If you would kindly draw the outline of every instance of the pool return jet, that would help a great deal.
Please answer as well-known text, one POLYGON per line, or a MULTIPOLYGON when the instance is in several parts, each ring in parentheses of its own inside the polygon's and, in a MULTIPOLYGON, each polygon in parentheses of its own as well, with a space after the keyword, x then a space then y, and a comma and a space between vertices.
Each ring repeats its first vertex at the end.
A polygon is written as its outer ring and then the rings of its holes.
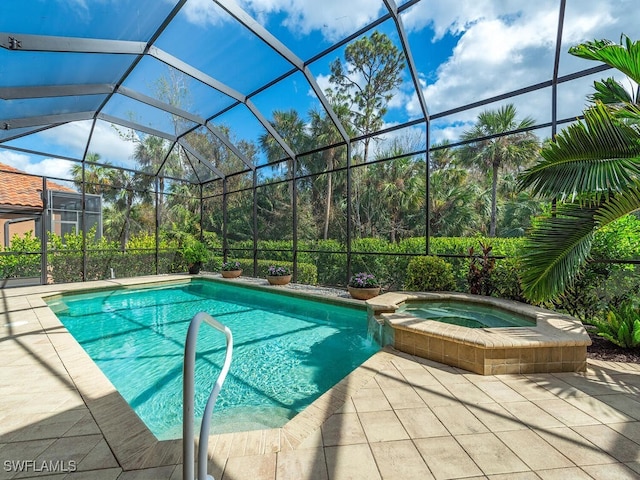
POLYGON ((198 446, 197 469, 197 480, 214 480, 212 476, 207 474, 207 452, 211 418, 217 398, 229 370, 232 358, 233 344, 233 338, 230 329, 205 312, 199 312, 192 318, 188 330, 185 345, 183 376, 183 480, 195 480, 194 433, 194 409, 195 355, 197 336, 200 325, 203 321, 226 335, 226 353, 224 363, 206 404, 201 424, 198 446))

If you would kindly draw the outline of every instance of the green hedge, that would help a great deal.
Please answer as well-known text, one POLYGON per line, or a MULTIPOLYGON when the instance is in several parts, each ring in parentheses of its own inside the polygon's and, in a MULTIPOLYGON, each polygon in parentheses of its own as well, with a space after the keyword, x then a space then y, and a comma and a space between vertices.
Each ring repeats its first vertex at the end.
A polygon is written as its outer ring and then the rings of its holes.
MULTIPOLYGON (((88 251, 87 262, 87 273, 86 280, 98 280, 111 278, 111 268, 116 278, 143 276, 155 274, 155 250, 130 250, 123 252, 116 250, 102 250, 100 251, 88 251)), ((63 283, 83 281, 83 257, 81 251, 58 250, 49 252, 48 259, 52 280, 56 283, 63 283)), ((158 273, 174 273, 187 271, 186 263, 173 251, 164 251, 159 254, 158 273)))
POLYGON ((405 285, 405 289, 412 291, 450 291, 455 288, 455 283, 451 265, 442 258, 435 256, 416 256, 410 261, 407 270, 407 276, 405 285))
MULTIPOLYGON (((315 286, 318 282, 318 272, 316 267, 313 263, 298 262, 297 283, 301 283, 315 286)), ((275 260, 258 260, 257 265, 257 277, 266 277, 269 266, 275 264, 289 267, 293 272, 293 263, 289 261, 275 260)), ((253 272, 253 259, 246 259, 229 257, 229 261, 235 261, 239 262, 245 275, 251 276, 253 272)), ((212 259, 204 265, 203 270, 209 272, 216 272, 220 271, 222 263, 222 257, 217 257, 212 259)))
MULTIPOLYGON (((401 290, 405 282, 408 264, 412 258, 411 254, 425 255, 426 241, 424 237, 405 239, 396 244, 383 239, 371 238, 353 239, 352 244, 351 269, 353 274, 360 272, 374 273, 380 280, 386 290, 401 290)), ((325 285, 346 286, 346 246, 334 240, 298 241, 298 263, 311 263, 316 266, 318 283, 325 285)), ((433 237, 430 243, 431 254, 440 255, 468 255, 469 249, 473 247, 475 251, 481 251, 481 243, 490 243, 493 247, 493 254, 497 256, 515 256, 522 248, 523 238, 449 237, 433 237)), ((268 258, 275 262, 291 262, 292 240, 274 241, 258 241, 257 248, 262 259, 268 258)), ((467 292, 467 275, 469 267, 469 258, 445 258, 452 268, 456 284, 456 290, 467 292)), ((252 252, 253 241, 233 242, 233 248, 252 252)))
POLYGON ((40 253, 41 245, 40 239, 33 236, 32 232, 28 232, 23 236, 14 235, 11 240, 10 247, 4 248, 3 253, 0 257, 0 278, 14 278, 39 277, 41 270, 41 257, 40 253))
MULTIPOLYGON (((640 267, 627 264, 591 263, 584 267, 574 286, 546 306, 561 310, 586 320, 609 308, 640 296, 640 267)), ((493 295, 523 301, 519 275, 521 269, 517 254, 523 251, 524 238, 435 237, 430 240, 430 253, 444 258, 451 266, 457 291, 468 292, 469 248, 480 252, 482 243, 491 245, 493 255, 506 258, 497 259, 491 278, 493 295)), ((351 273, 368 272, 377 275, 386 290, 401 290, 405 286, 408 265, 412 258, 425 255, 425 237, 403 239, 398 244, 375 238, 354 239, 352 243, 351 273)), ((86 235, 88 252, 87 280, 110 279, 112 267, 117 278, 155 274, 155 236, 145 234, 132 237, 123 253, 117 243, 94 239, 93 231, 86 235)), ((347 264, 346 245, 334 240, 298 241, 297 281, 301 283, 345 286, 347 281, 347 264)), ((640 221, 631 215, 597 231, 591 255, 597 259, 640 259, 640 221)), ((50 278, 56 283, 82 281, 82 234, 68 234, 63 239, 55 235, 49 237, 48 261, 50 278)), ((0 258, 0 278, 15 278, 40 275, 40 240, 28 234, 13 238, 11 245, 0 258)), ((292 241, 258 241, 258 277, 264 277, 268 266, 275 263, 292 266, 292 241)), ((179 237, 161 237, 157 273, 175 273, 188 271, 186 263, 179 253, 179 237)), ((253 241, 233 242, 233 251, 228 252, 229 259, 239 259, 246 274, 253 274, 253 241)), ((222 261, 223 252, 218 240, 205 233, 205 240, 213 256, 204 267, 204 271, 219 272, 222 261)))

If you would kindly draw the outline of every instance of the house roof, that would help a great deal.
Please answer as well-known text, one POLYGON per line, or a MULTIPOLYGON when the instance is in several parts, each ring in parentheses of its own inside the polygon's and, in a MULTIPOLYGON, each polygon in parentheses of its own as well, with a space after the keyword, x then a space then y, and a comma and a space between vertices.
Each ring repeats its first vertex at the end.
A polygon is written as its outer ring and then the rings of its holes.
MULTIPOLYGON (((28 174, 18 169, 0 162, 0 206, 27 207, 39 209, 43 209, 42 192, 42 177, 28 174)), ((47 189, 57 191, 78 193, 75 190, 47 180, 47 189)))

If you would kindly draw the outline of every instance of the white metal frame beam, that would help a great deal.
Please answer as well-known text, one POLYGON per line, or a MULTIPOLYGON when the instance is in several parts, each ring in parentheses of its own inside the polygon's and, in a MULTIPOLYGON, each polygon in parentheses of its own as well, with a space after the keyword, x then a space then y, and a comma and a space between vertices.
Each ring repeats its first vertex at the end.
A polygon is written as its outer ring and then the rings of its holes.
POLYGON ((0 99, 11 100, 21 99, 42 98, 93 95, 108 94, 114 91, 116 85, 110 84, 80 84, 78 85, 49 85, 18 87, 0 87, 0 99))
POLYGON ((189 145, 185 140, 186 139, 180 138, 182 139, 178 139, 178 144, 201 162, 222 179, 224 180, 225 176, 221 171, 189 145))
MULTIPOLYGON (((194 67, 166 52, 150 44, 138 42, 39 35, 34 35, 0 32, 0 46, 9 50, 113 54, 125 54, 136 55, 136 61, 132 62, 131 70, 144 55, 148 55, 176 69, 239 102, 245 104, 263 126, 293 159, 295 155, 292 150, 252 102, 248 101, 246 96, 194 67)), ((126 74, 118 85, 77 85, 26 87, 7 87, 0 90, 1 98, 9 99, 83 95, 102 93, 108 95, 118 93, 187 119, 201 126, 207 125, 207 120, 167 104, 123 86, 122 81, 129 75, 126 74)), ((102 113, 100 108, 92 113, 92 118, 97 118, 158 136, 168 138, 165 133, 102 113)), ((8 129, 27 126, 42 125, 50 118, 59 116, 48 115, 21 119, 13 119, 0 122, 0 128, 8 129)), ((239 156, 250 169, 255 168, 244 156, 239 156)), ((159 30, 166 28, 167 20, 159 30)), ((180 7, 184 4, 184 0, 176 7, 180 7)), ((66 123, 65 119, 55 123, 66 123)), ((273 36, 272 41, 280 43, 273 36)), ((234 147, 234 154, 239 151, 234 147)), ((159 36, 155 35, 153 41, 159 36)), ((284 49, 284 45, 278 44, 284 49)))
POLYGON ((85 111, 81 112, 67 113, 62 114, 44 115, 21 118, 7 119, 0 120, 0 129, 7 130, 37 126, 43 126, 53 124, 61 124, 75 121, 90 120, 94 118, 95 112, 93 111, 85 111))
POLYGON ((210 122, 207 122, 206 125, 207 129, 219 140, 236 156, 249 168, 252 170, 255 170, 255 165, 251 161, 247 159, 245 155, 241 152, 238 149, 221 130, 210 122))
POLYGON ((332 108, 311 72, 301 59, 240 7, 236 2, 228 0, 212 0, 239 22, 296 68, 303 73, 308 82, 342 137, 345 142, 350 142, 349 136, 332 108))
POLYGON ((78 37, 51 36, 16 33, 0 32, 0 46, 9 50, 84 53, 119 54, 137 55, 143 55, 147 45, 143 42, 100 39, 94 39, 78 37))
POLYGON ((126 120, 103 113, 99 113, 96 118, 110 123, 118 125, 138 131, 139 131, 168 140, 172 142, 177 142, 177 136, 175 135, 168 134, 159 130, 148 127, 135 122, 126 120))

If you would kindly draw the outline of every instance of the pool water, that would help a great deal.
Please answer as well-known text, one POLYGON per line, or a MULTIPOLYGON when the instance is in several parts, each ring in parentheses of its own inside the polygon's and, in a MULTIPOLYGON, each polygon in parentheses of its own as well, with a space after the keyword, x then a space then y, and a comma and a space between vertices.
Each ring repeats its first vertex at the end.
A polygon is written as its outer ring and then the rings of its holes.
MULTIPOLYGON (((234 351, 232 365, 217 402, 212 421, 212 433, 218 433, 280 427, 381 348, 367 336, 367 315, 364 309, 340 306, 246 288, 201 280, 195 280, 190 283, 155 288, 123 289, 65 296, 49 303, 56 315, 87 352, 159 440, 180 438, 182 433, 182 375, 184 344, 189 321, 200 311, 205 311, 230 328, 234 337, 234 351)), ((225 336, 203 323, 199 331, 196 364, 196 416, 201 416, 207 398, 224 362, 225 336)))
POLYGON ((535 326, 535 322, 531 319, 504 310, 483 305, 465 302, 445 301, 427 301, 423 302, 409 302, 401 306, 396 312, 409 314, 419 318, 457 325, 470 328, 522 327, 530 327, 535 326))

